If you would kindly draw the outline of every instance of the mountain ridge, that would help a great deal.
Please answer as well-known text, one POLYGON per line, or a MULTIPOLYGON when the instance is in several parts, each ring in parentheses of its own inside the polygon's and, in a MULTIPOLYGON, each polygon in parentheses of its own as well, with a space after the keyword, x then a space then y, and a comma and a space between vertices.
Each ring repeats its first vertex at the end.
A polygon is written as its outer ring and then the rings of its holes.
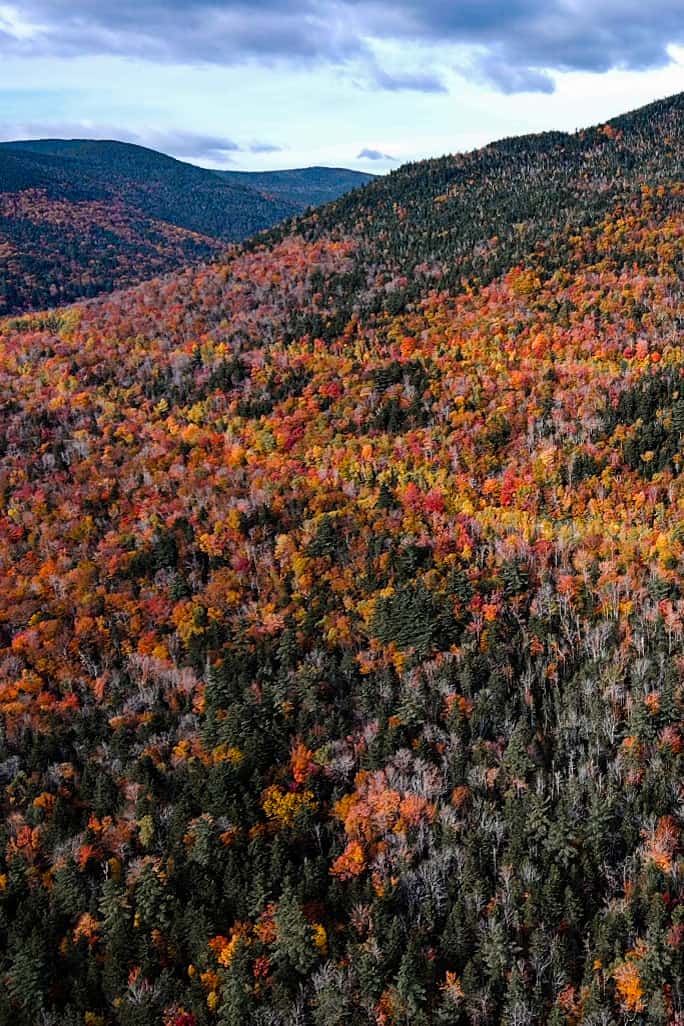
POLYGON ((334 167, 312 166, 307 168, 271 171, 216 171, 222 178, 257 187, 268 193, 277 195, 296 206, 299 212, 303 212, 307 207, 318 206, 338 198, 343 193, 363 186, 373 180, 376 176, 369 173, 334 167))

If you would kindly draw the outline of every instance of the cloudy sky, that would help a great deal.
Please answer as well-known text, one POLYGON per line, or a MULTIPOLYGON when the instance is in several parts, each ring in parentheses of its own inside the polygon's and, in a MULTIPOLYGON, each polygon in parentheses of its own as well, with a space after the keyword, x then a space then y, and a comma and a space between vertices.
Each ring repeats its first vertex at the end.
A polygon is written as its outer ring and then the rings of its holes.
POLYGON ((407 160, 473 148, 495 138, 551 128, 574 130, 684 89, 684 18, 681 0, 425 0, 25 0, 0 2, 0 138, 59 137, 115 138, 141 143, 207 166, 254 169, 326 164, 383 172, 407 160))

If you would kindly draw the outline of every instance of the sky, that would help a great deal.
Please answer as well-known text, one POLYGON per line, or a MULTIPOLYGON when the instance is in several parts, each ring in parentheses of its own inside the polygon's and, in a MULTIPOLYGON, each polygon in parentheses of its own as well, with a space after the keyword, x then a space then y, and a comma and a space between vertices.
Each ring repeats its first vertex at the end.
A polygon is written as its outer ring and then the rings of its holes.
POLYGON ((254 170, 318 165, 343 166, 381 174, 409 160, 472 149, 501 137, 551 129, 574 131, 684 89, 684 0, 431 0, 23 0, 19 3, 0 2, 0 139, 55 137, 117 139, 146 145, 204 166, 254 170))

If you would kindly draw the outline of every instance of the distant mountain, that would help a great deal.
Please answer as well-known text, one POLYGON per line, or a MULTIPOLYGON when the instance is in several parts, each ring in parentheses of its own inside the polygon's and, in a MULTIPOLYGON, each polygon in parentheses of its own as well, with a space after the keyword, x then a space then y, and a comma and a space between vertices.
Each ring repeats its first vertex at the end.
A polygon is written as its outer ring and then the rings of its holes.
POLYGON ((224 243, 152 215, 128 199, 125 183, 114 180, 109 184, 85 175, 76 163, 69 164, 56 157, 37 157, 0 148, 0 314, 46 307, 126 286, 184 265, 211 257, 225 247, 224 243))
POLYGON ((333 168, 316 166, 311 168, 260 172, 222 171, 215 172, 224 180, 254 188, 266 195, 283 200, 293 205, 300 211, 332 201, 349 192, 365 185, 374 180, 377 176, 367 173, 341 168, 333 168))
POLYGON ((44 176, 46 172, 89 197, 121 199, 149 216, 201 234, 228 241, 237 241, 293 214, 293 206, 281 200, 269 198, 245 185, 224 181, 209 171, 144 147, 114 141, 62 140, 57 139, 0 144, 0 149, 31 163, 33 169, 44 176))
POLYGON ((224 176, 140 146, 113 141, 46 139, 0 143, 0 315, 50 306, 130 285, 164 272, 217 255, 227 244, 249 237, 313 205, 332 199, 373 177, 357 172, 323 168, 260 174, 231 172, 224 176))

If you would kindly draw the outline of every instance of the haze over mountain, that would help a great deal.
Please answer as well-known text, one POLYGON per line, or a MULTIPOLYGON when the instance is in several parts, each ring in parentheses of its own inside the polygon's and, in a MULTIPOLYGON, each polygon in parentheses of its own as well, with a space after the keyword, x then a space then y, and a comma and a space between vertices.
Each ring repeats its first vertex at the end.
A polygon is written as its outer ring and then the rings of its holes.
POLYGON ((684 763, 684 93, 590 129, 505 140, 472 153, 413 164, 230 250, 222 261, 161 276, 106 297, 0 323, 0 715, 0 1022, 68 1026, 579 1026, 680 1026, 684 1012, 684 819, 681 800, 684 763))
POLYGON ((336 199, 342 195, 369 183, 377 176, 367 173, 341 168, 311 167, 306 169, 261 172, 221 171, 216 172, 225 180, 252 187, 292 204, 300 212, 311 206, 318 206, 336 199))
POLYGON ((248 176, 219 177, 215 173, 133 144, 106 141, 46 139, 0 144, 0 314, 43 307, 135 283, 153 275, 217 255, 229 243, 243 239, 322 200, 364 183, 370 176, 327 168, 278 173, 268 189, 248 176))

